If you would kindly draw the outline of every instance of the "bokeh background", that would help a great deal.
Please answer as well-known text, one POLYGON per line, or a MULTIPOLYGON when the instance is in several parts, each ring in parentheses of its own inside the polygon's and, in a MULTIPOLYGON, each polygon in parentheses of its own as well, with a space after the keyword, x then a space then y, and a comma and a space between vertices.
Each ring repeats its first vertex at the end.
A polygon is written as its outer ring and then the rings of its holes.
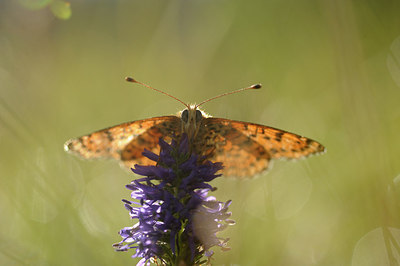
POLYGON ((112 0, 72 0, 68 3, 54 0, 0 1, 0 229, 0 265, 133 265, 132 253, 116 253, 111 245, 120 240, 119 229, 133 224, 120 199, 129 197, 129 191, 123 187, 135 177, 111 161, 82 161, 63 152, 63 143, 68 139, 122 122, 175 113, 183 107, 180 103, 148 89, 123 81, 129 75, 172 94, 186 102, 198 102, 212 96, 259 82, 264 85, 263 89, 225 97, 206 104, 203 109, 215 116, 270 125, 316 139, 327 147, 328 153, 296 162, 278 161, 267 175, 247 181, 220 179, 212 184, 219 188, 214 194, 220 201, 233 200, 231 208, 236 225, 230 227, 221 234, 230 238, 231 252, 216 251, 214 265, 397 265, 400 261, 400 135, 400 1, 299 0, 269 1, 217 0, 112 0))

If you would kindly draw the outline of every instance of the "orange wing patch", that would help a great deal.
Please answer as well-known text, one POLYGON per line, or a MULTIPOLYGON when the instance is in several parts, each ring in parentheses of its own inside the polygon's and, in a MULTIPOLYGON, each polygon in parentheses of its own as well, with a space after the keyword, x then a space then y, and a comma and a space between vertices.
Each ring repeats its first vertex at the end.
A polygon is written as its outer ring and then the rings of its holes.
POLYGON ((136 164, 154 164, 154 162, 143 156, 142 152, 146 149, 156 152, 159 150, 158 141, 160 137, 167 138, 180 133, 181 129, 181 119, 175 116, 162 116, 148 119, 125 123, 98 131, 91 134, 67 141, 64 146, 65 150, 78 156, 85 159, 110 158, 116 159, 121 161, 128 167, 132 167, 136 164))
POLYGON ((315 154, 321 153, 325 151, 325 147, 316 141, 299 135, 275 128, 262 125, 234 121, 230 121, 228 124, 232 127, 238 129, 244 134, 262 145, 270 153, 272 158, 291 158, 295 159, 315 154))
POLYGON ((258 174, 268 169, 271 159, 276 158, 293 158, 295 159, 322 152, 326 149, 322 145, 315 141, 289 132, 266 126, 250 123, 218 118, 205 118, 203 126, 203 130, 200 130, 198 136, 199 140, 204 138, 204 143, 199 142, 196 147, 197 151, 202 150, 209 154, 212 160, 223 162, 225 168, 223 171, 224 176, 249 177, 258 174))

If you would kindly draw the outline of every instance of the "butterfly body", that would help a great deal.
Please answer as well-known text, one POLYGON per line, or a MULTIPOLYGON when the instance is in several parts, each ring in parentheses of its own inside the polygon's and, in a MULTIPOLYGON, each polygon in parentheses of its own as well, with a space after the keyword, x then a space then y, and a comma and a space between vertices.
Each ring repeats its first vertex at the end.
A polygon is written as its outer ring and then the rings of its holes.
POLYGON ((222 162, 224 166, 222 172, 223 176, 245 178, 254 176, 268 169, 271 159, 286 158, 291 158, 295 159, 305 157, 309 155, 324 152, 325 148, 319 143, 313 140, 299 135, 275 128, 257 124, 220 118, 214 118, 209 116, 195 105, 188 105, 186 109, 181 112, 176 116, 165 116, 157 117, 125 123, 98 131, 91 134, 70 140, 65 143, 65 150, 85 159, 100 158, 110 158, 118 160, 125 166, 130 168, 137 164, 153 164, 154 162, 143 156, 142 152, 146 149, 158 154, 159 150, 158 142, 160 137, 169 142, 172 138, 179 138, 183 132, 188 135, 193 152, 206 156, 209 160, 222 162))

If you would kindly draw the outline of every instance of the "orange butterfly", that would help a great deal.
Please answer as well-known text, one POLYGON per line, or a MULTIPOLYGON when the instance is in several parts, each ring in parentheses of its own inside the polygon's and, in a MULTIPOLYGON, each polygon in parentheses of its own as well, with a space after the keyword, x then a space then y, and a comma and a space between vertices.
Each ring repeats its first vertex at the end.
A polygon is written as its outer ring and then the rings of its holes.
MULTIPOLYGON (((67 141, 64 146, 65 150, 85 159, 100 158, 112 158, 118 160, 125 166, 130 168, 137 164, 146 165, 155 163, 143 156, 142 152, 146 149, 156 153, 160 152, 158 143, 160 136, 168 142, 174 137, 178 139, 183 132, 187 133, 193 151, 201 155, 206 155, 210 161, 222 162, 224 166, 222 174, 227 177, 235 177, 244 178, 251 177, 268 169, 271 159, 282 158, 301 158, 313 154, 317 154, 325 151, 325 147, 316 141, 299 135, 275 128, 257 124, 220 118, 214 118, 209 116, 198 107, 204 103, 219 97, 249 89, 258 89, 262 86, 258 84, 228 93, 223 94, 204 101, 197 105, 188 105, 177 99, 187 107, 176 116, 165 116, 157 117, 125 123, 101 130, 94 133, 67 141)), ((175 97, 130 78, 126 78, 127 81, 138 83, 176 99, 175 97)))

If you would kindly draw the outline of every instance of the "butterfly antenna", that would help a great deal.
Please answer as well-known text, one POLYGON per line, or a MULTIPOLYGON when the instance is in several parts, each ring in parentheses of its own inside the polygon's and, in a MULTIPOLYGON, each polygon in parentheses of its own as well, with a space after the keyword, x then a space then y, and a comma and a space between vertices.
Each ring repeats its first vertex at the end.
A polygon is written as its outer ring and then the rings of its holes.
POLYGON ((203 104, 215 99, 228 95, 233 94, 247 90, 254 89, 259 89, 263 86, 260 84, 255 84, 248 87, 244 88, 243 88, 233 91, 225 93, 222 94, 208 99, 203 101, 199 104, 196 105, 196 107, 198 107, 203 104))
POLYGON ((163 94, 168 96, 178 101, 187 107, 188 107, 188 105, 179 99, 165 92, 158 89, 152 87, 144 83, 138 81, 131 77, 126 77, 125 80, 129 82, 136 83, 148 88, 156 91, 163 94))

